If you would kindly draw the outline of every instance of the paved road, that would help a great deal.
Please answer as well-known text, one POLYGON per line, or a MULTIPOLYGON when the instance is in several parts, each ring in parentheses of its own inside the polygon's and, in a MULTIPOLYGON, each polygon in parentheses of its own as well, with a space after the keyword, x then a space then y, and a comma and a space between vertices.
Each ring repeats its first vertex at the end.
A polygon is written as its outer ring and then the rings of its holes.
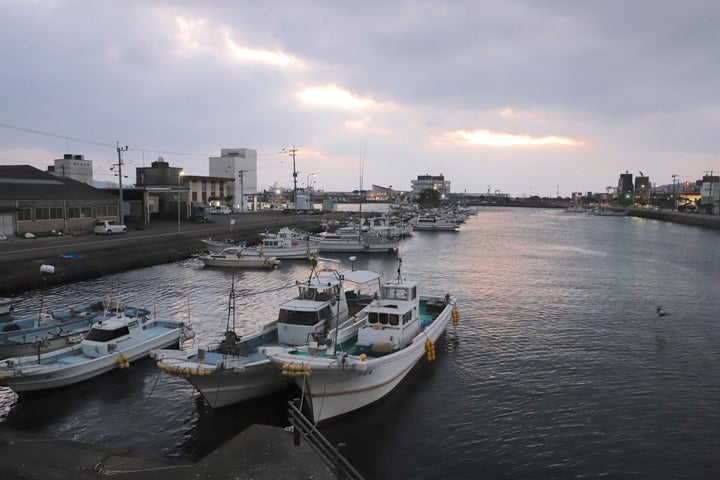
POLYGON ((54 284, 72 282, 132 269, 174 261, 188 257, 202 249, 201 239, 212 238, 224 240, 259 242, 259 234, 267 230, 274 231, 285 225, 308 231, 319 231, 321 216, 248 213, 221 217, 209 223, 183 222, 179 234, 176 222, 154 222, 142 230, 132 230, 126 234, 63 236, 28 239, 14 237, 0 243, 0 296, 14 295, 43 285, 43 279, 39 271, 42 264, 55 266, 55 274, 51 277, 54 284), (78 258, 62 258, 70 254, 78 258))

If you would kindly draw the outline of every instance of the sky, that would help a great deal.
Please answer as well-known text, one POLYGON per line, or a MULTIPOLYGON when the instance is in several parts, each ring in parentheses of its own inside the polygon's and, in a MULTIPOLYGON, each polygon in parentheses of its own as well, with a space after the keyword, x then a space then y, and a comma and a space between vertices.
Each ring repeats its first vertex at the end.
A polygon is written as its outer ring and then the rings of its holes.
POLYGON ((514 196, 568 196, 573 192, 604 192, 617 186, 620 173, 645 174, 656 186, 689 181, 720 171, 720 3, 716 0, 501 0, 380 0, 194 1, 0 0, 0 165, 28 164, 44 170, 65 153, 80 154, 92 162, 96 181, 117 181, 112 165, 118 163, 117 145, 129 147, 122 155, 126 183, 135 181, 135 167, 148 166, 160 156, 189 175, 208 175, 208 159, 224 148, 250 148, 258 151, 258 188, 292 187, 293 163, 288 151, 294 148, 299 188, 309 182, 326 191, 346 191, 378 185, 404 191, 418 175, 444 175, 453 192, 504 193, 514 196))

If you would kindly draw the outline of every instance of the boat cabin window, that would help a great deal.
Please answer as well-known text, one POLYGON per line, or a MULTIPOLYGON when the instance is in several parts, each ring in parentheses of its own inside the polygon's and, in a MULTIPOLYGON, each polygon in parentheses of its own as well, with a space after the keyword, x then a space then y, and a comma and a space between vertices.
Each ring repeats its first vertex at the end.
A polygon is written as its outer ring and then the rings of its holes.
POLYGON ((310 326, 315 325, 318 321, 318 316, 316 311, 299 311, 280 309, 278 319, 278 323, 282 323, 294 325, 299 325, 310 326))
POLYGON ((412 319, 412 311, 407 311, 403 316, 403 324, 405 324, 411 321, 412 319))
POLYGON ((107 342, 116 338, 124 336, 129 335, 129 330, 127 326, 123 326, 116 329, 110 330, 100 329, 96 328, 92 328, 86 336, 86 340, 98 342, 107 342))
POLYGON ((378 313, 376 312, 369 312, 368 315, 368 322, 372 324, 378 323, 378 313))
POLYGON ((397 326, 399 323, 399 316, 396 314, 390 314, 389 317, 389 324, 392 325, 397 326))
POLYGON ((383 297, 384 299, 411 300, 415 298, 414 287, 410 289, 403 287, 404 288, 390 287, 384 287, 383 297))

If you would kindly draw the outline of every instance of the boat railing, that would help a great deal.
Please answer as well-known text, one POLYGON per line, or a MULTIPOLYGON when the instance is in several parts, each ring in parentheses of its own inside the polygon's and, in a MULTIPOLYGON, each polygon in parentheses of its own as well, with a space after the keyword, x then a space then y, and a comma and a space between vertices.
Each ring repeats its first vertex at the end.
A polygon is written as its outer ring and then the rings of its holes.
POLYGON ((300 410, 300 399, 295 399, 289 403, 289 417, 294 436, 294 445, 299 447, 302 437, 309 444, 331 470, 336 477, 340 480, 364 480, 361 475, 341 454, 336 447, 331 444, 317 428, 300 410))

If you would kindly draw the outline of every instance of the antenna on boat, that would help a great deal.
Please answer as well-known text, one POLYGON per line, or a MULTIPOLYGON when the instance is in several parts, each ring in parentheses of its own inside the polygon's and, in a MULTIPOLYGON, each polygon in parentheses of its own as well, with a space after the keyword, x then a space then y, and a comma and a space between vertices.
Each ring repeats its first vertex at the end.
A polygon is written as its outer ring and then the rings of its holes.
POLYGON ((401 270, 402 262, 402 258, 400 257, 398 257, 398 265, 397 272, 398 276, 397 280, 398 284, 401 283, 402 283, 401 270))
POLYGON ((351 256, 350 255, 349 260, 351 263, 351 271, 355 271, 354 264, 354 263, 357 258, 356 256, 351 256))
POLYGON ((40 312, 38 313, 42 314, 43 306, 44 302, 44 298, 46 291, 47 278, 48 278, 46 274, 54 274, 55 268, 53 265, 46 265, 44 264, 40 266, 40 271, 43 275, 43 291, 41 297, 40 312))
POLYGON ((235 275, 232 276, 230 294, 228 300, 228 314, 226 329, 228 331, 230 330, 230 326, 231 314, 232 316, 232 331, 235 332, 235 300, 234 281, 235 275))

